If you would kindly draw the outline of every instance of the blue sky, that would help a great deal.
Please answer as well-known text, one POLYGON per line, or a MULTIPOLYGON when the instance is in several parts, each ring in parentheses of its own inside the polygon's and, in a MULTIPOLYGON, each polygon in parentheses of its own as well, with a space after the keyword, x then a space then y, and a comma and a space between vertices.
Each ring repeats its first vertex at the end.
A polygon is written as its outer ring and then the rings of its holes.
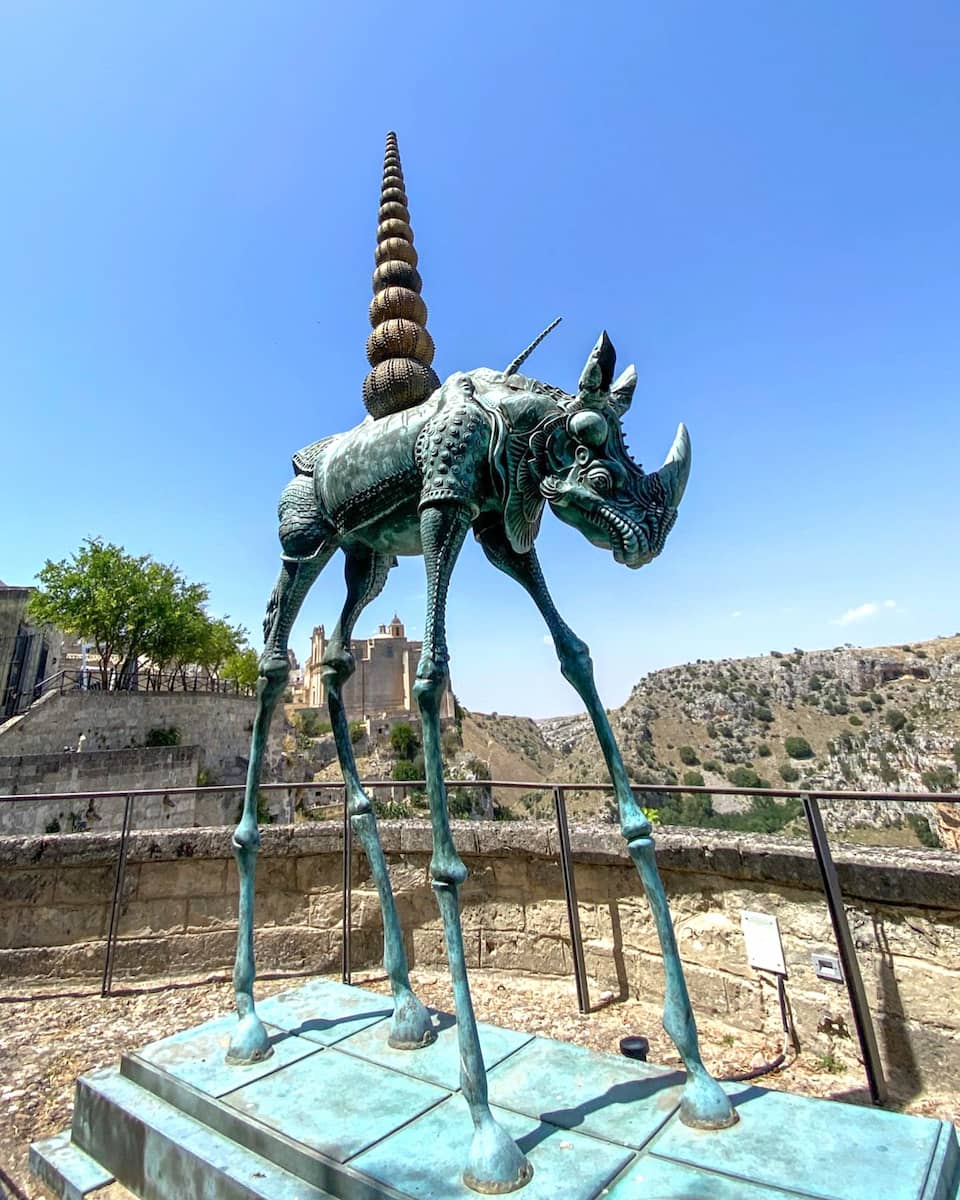
MULTIPOLYGON (((93 534, 172 563, 211 586, 211 608, 258 630, 278 564, 274 508, 296 448, 361 420, 367 308, 384 133, 398 130, 439 372, 503 365, 557 313, 565 321, 529 362, 530 373, 571 389, 601 327, 641 377, 626 427, 632 451, 647 467, 659 464, 681 419, 691 428, 695 466, 679 520, 661 559, 629 572, 548 515, 538 546, 560 609, 592 648, 602 695, 617 705, 646 670, 688 660, 792 648, 915 640, 960 629, 956 544, 960 285, 960 10, 954 4, 874 2, 410 5, 110 3, 6 5, 0 47, 0 390, 4 452, 0 475, 0 578, 20 585, 93 534)), ((449 620, 454 686, 468 708, 546 715, 577 710, 527 598, 488 566, 471 541, 455 573, 449 620)), ((363 636, 397 609, 414 637, 422 627, 422 563, 405 559, 357 630, 363 636)), ((307 600, 292 641, 302 658, 313 623, 333 624, 341 602, 341 570, 332 563, 307 600)))

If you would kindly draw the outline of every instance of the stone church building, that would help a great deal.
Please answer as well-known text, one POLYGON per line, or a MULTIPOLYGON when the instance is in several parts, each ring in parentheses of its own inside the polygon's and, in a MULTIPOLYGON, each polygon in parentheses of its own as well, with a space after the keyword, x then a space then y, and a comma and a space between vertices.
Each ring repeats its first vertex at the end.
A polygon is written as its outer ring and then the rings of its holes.
MULTIPOLYGON (((395 614, 389 625, 380 625, 378 632, 368 639, 351 639, 351 650, 356 662, 356 671, 343 688, 344 703, 351 720, 373 720, 417 713, 413 690, 423 642, 408 640, 400 618, 395 614)), ((307 706, 326 709, 327 697, 322 675, 322 659, 329 641, 321 624, 313 629, 309 656, 304 667, 303 699, 307 706)), ((441 703, 441 718, 454 718, 453 689, 448 686, 441 703)))

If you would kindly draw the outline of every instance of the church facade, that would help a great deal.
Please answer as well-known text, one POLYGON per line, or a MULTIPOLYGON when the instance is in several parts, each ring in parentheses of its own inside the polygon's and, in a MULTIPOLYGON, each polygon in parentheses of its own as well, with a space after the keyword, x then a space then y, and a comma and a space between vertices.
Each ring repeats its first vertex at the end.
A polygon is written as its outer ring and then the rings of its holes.
MULTIPOLYGON (((389 625, 380 625, 378 632, 366 639, 352 639, 350 645, 357 669, 343 688, 344 705, 351 720, 372 720, 409 714, 418 715, 413 692, 423 642, 408 640, 400 618, 395 614, 389 625)), ((304 667, 303 698, 306 706, 326 709, 327 699, 322 673, 322 659, 329 642, 323 624, 313 628, 309 656, 304 667)), ((452 688, 447 686, 441 705, 441 718, 453 718, 454 708, 452 688)))

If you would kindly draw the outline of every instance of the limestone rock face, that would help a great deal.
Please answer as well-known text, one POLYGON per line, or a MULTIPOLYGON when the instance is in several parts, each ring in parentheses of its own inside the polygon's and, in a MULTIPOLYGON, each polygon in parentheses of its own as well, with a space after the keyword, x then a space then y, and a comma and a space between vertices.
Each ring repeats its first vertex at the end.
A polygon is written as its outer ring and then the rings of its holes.
MULTIPOLYGON (((846 791, 903 792, 960 791, 960 635, 907 645, 871 648, 839 647, 831 650, 779 652, 751 659, 694 662, 652 673, 635 686, 625 705, 610 714, 631 778, 643 783, 678 783, 693 766, 707 785, 729 785, 736 768, 752 769, 766 786, 846 791), (806 738, 812 752, 808 758, 791 758, 785 746, 790 737, 806 738)), ((899 829, 908 834, 918 818, 926 822, 945 848, 960 849, 960 806, 932 801, 928 804, 895 801, 823 801, 825 824, 833 833, 856 828, 877 831, 877 841, 894 840, 899 829)), ((584 713, 538 721, 542 736, 562 757, 566 779, 602 781, 606 775, 591 725, 584 713)), ((716 796, 713 808, 747 808, 746 801, 716 796)))

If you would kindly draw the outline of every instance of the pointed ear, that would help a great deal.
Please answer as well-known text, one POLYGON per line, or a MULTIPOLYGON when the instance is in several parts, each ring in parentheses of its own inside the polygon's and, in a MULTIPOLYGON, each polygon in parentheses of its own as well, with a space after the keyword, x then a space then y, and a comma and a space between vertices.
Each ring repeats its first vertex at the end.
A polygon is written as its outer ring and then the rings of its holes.
POLYGON ((620 418, 624 416, 631 404, 637 381, 637 372, 635 366, 631 363, 612 385, 610 391, 611 406, 620 418))
POLYGON ((579 391, 581 399, 592 398, 601 392, 606 392, 613 377, 616 358, 615 350, 606 332, 604 330, 588 359, 579 382, 579 391))

